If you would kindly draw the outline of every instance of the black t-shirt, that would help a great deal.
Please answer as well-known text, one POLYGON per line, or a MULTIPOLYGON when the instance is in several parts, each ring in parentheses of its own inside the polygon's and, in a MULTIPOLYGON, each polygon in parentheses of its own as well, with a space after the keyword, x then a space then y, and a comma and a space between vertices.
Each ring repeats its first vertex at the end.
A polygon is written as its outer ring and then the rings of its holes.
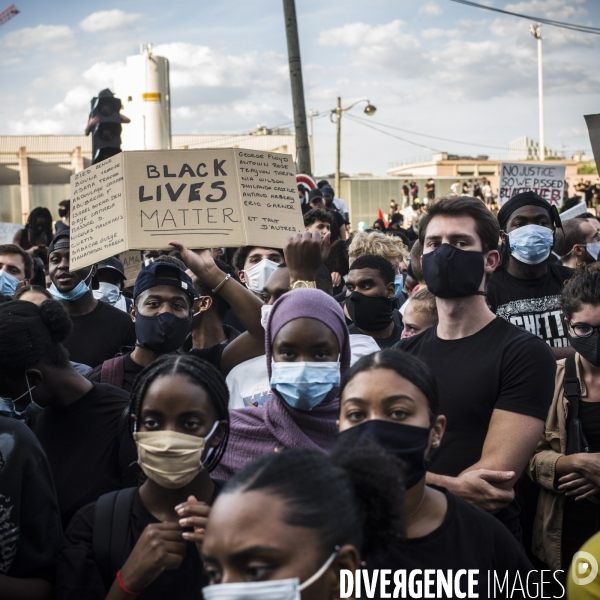
POLYGON ((340 239, 340 228, 345 225, 345 220, 343 216, 336 209, 332 208, 333 209, 327 209, 333 217, 333 222, 331 226, 331 230, 330 243, 334 243, 336 241, 340 239))
POLYGON ((549 345, 555 347, 564 347, 569 346, 561 310, 559 306, 559 297, 565 281, 572 276, 573 270, 559 264, 547 263, 547 273, 542 277, 530 280, 516 278, 503 269, 492 274, 487 287, 488 300, 492 309, 497 315, 543 339, 549 345))
POLYGON ((199 349, 194 349, 190 350, 189 354, 206 361, 210 363, 218 369, 220 370, 221 362, 221 358, 224 350, 227 344, 218 344, 199 349))
MULTIPOLYGON (((402 333, 402 328, 395 323, 394 324, 394 328, 392 333, 389 337, 385 338, 372 338, 378 345, 381 349, 390 348, 399 341, 402 333)), ((351 322, 352 323, 348 326, 349 334, 352 335, 369 335, 365 334, 358 329, 355 324, 351 322)))
POLYGON ((61 545, 62 530, 53 482, 48 461, 39 442, 27 426, 16 419, 8 417, 0 417, 0 574, 16 578, 42 578, 52 581, 54 577, 55 561, 61 545))
MULTIPOLYGON (((521 546, 504 526, 491 516, 441 488, 435 488, 445 493, 448 503, 447 513, 442 525, 434 531, 423 537, 398 541, 385 558, 372 560, 367 556, 365 560, 369 570, 376 569, 406 570, 406 581, 413 570, 437 570, 433 575, 432 598, 454 598, 456 595, 437 595, 437 573, 445 574, 450 570, 454 576, 462 569, 475 569, 479 571, 474 576, 477 585, 473 588, 480 598, 518 598, 524 595, 505 595, 488 587, 488 573, 492 583, 495 572, 501 581, 507 571, 511 589, 518 572, 523 582, 533 568, 521 546)), ((460 578, 461 591, 467 592, 467 574, 460 578)), ((407 595, 402 597, 412 598, 407 584, 407 595)), ((386 591, 394 591, 393 583, 386 591)), ((417 578, 423 582, 423 573, 417 578)), ((421 594, 415 597, 426 597, 421 594)))
MULTIPOLYGON (((122 388, 125 392, 130 393, 137 375, 144 369, 144 367, 134 362, 131 358, 131 352, 123 355, 123 365, 124 369, 123 378, 123 383, 122 388)), ((101 383, 102 368, 102 364, 92 370, 87 377, 88 380, 97 383, 101 383)))
POLYGON ((110 385, 95 383, 89 392, 62 411, 46 406, 33 420, 32 427, 48 457, 55 484, 62 521, 65 528, 78 509, 108 492, 136 485, 140 471, 137 462, 137 450, 128 429, 124 409, 129 405, 129 394, 110 385))
POLYGON ((115 357, 123 346, 134 346, 136 342, 135 326, 128 314, 104 302, 99 301, 95 309, 91 312, 82 316, 72 316, 73 329, 65 344, 71 360, 80 363, 93 367, 100 365, 106 360, 115 357))
MULTIPOLYGON (((93 533, 95 502, 78 511, 65 533, 63 547, 58 560, 57 587, 57 600, 104 600, 107 593, 102 576, 94 560, 93 553, 93 533)), ((185 559, 177 570, 164 570, 138 597, 142 600, 163 600, 169 598, 180 600, 202 600, 202 588, 209 584, 195 543, 188 542, 185 559)), ((130 537, 122 555, 128 557, 146 527, 150 524, 159 522, 143 505, 137 490, 133 500, 131 518, 130 537)), ((219 488, 219 482, 215 482, 215 498, 219 488)))
POLYGON ((600 452, 600 402, 591 402, 581 399, 579 406, 579 417, 581 421, 583 432, 589 445, 589 452, 594 453, 600 452))
POLYGON ((540 339, 500 318, 496 319, 473 335, 455 340, 439 339, 436 325, 420 334, 401 340, 397 347, 416 356, 429 366, 436 378, 439 389, 439 413, 447 417, 447 426, 439 448, 431 456, 430 472, 457 477, 461 472, 479 461, 493 410, 500 409, 546 420, 553 396, 556 362, 550 349, 540 339))

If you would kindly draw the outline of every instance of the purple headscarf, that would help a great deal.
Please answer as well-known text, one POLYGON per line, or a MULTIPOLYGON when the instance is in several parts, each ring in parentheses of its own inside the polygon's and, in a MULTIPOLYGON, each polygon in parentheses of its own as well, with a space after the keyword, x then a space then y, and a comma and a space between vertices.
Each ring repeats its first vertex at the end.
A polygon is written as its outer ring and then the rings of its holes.
MULTIPOLYGON (((275 390, 263 405, 230 411, 230 436, 227 449, 218 467, 211 475, 218 479, 228 479, 246 464, 266 453, 295 447, 312 448, 326 452, 332 447, 337 432, 336 421, 339 415, 339 388, 333 388, 321 403, 308 412, 290 407, 275 390)), ((348 331, 342 309, 332 297, 319 290, 301 289, 283 295, 274 305, 269 318, 265 338, 267 367, 270 378, 273 340, 284 325, 297 318, 312 318, 328 326, 336 336, 340 348, 341 377, 349 368, 351 355, 348 331)))

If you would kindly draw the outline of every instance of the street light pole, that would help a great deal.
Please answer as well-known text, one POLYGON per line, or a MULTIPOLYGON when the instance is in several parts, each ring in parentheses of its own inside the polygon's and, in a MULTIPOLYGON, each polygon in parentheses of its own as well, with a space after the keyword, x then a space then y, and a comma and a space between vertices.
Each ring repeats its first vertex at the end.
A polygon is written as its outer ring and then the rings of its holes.
POLYGON ((535 26, 531 25, 530 30, 531 34, 537 39, 538 55, 538 78, 539 110, 539 157, 540 161, 545 161, 545 141, 544 118, 544 101, 543 78, 543 65, 542 42, 542 25, 538 23, 535 26))
POLYGON ((336 158, 335 181, 335 188, 334 192, 339 195, 341 193, 340 186, 340 175, 341 153, 341 118, 343 113, 348 111, 361 102, 366 102, 367 104, 364 111, 368 116, 372 116, 376 111, 376 107, 372 105, 368 99, 359 100, 346 108, 341 108, 341 98, 338 96, 336 108, 331 111, 330 117, 331 121, 334 114, 336 117, 336 158))
POLYGON ((314 174, 315 172, 314 137, 314 129, 313 122, 314 118, 320 116, 321 113, 313 109, 309 109, 307 115, 310 120, 310 151, 311 169, 311 173, 314 174))

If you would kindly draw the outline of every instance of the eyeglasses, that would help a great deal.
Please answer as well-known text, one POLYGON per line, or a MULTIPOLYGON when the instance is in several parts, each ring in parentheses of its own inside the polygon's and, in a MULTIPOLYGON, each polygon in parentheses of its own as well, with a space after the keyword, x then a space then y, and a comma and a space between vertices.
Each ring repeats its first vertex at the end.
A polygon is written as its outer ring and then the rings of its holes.
POLYGON ((573 331, 575 337, 582 338, 587 338, 591 336, 595 331, 600 331, 600 326, 593 326, 583 323, 574 324, 569 320, 569 326, 573 331))

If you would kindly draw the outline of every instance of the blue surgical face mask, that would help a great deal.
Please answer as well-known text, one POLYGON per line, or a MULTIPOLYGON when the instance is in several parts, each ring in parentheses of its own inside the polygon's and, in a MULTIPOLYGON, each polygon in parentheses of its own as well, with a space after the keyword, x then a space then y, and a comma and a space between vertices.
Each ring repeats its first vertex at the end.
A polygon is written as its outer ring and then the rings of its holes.
POLYGON ((277 391, 291 407, 301 410, 309 411, 321 403, 332 389, 340 386, 340 362, 276 362, 272 361, 272 373, 270 383, 272 389, 277 391))
POLYGON ((62 293, 57 289, 53 282, 48 290, 52 295, 55 300, 64 301, 73 301, 77 300, 90 290, 89 286, 86 282, 91 276, 93 268, 92 267, 87 277, 83 280, 74 288, 70 292, 62 293))
POLYGON ((552 230, 546 227, 535 225, 527 225, 518 228, 508 234, 509 245, 512 256, 520 262, 530 265, 540 264, 548 258, 554 241, 554 234, 552 230))
POLYGON ((395 293, 394 298, 397 299, 401 294, 403 290, 404 278, 405 277, 401 274, 396 274, 395 277, 394 283, 395 287, 395 293))
POLYGON ((113 305, 118 301, 121 294, 120 288, 113 284, 106 282, 99 282, 99 290, 93 290, 93 294, 95 299, 113 305))
POLYGON ((0 271, 0 293, 1 293, 11 298, 15 293, 19 280, 14 277, 4 270, 0 271))

